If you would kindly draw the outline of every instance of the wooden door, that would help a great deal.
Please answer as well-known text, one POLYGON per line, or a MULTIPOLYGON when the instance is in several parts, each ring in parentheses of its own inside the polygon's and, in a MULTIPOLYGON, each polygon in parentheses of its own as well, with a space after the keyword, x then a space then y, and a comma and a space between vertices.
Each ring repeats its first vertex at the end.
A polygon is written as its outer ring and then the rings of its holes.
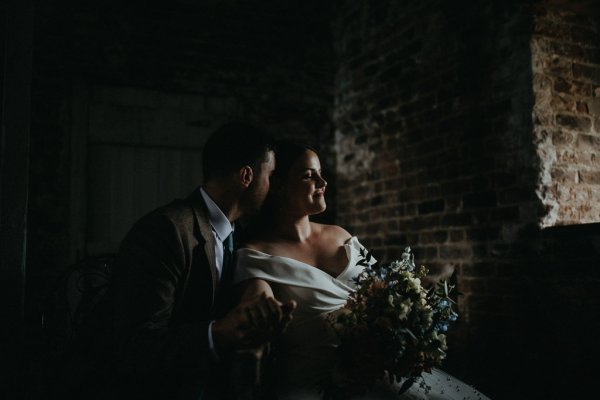
POLYGON ((78 98, 87 98, 87 105, 75 104, 79 117, 74 117, 74 147, 82 152, 73 156, 83 158, 72 165, 84 166, 84 171, 74 171, 74 195, 72 199, 73 207, 73 259, 83 256, 116 252, 119 244, 134 222, 148 212, 176 198, 185 197, 200 185, 202 177, 201 162, 202 147, 208 136, 218 125, 236 114, 236 107, 232 100, 195 95, 168 93, 129 88, 94 87, 88 90, 80 90, 78 98), (74 204, 82 200, 86 205, 74 204), (86 137, 84 142, 81 135, 86 137))

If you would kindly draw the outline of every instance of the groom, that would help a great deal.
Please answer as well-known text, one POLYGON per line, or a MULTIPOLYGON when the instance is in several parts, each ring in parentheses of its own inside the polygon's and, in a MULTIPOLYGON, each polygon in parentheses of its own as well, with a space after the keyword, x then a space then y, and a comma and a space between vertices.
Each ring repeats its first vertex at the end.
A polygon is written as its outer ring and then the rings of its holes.
POLYGON ((113 327, 111 344, 107 349, 119 394, 139 398, 231 398, 230 385, 226 382, 228 361, 235 350, 260 347, 283 329, 291 317, 295 303, 282 304, 273 299, 259 298, 231 307, 236 301, 230 289, 234 266, 232 252, 237 230, 233 223, 241 217, 258 212, 269 190, 269 178, 275 167, 274 148, 269 136, 257 128, 241 123, 230 123, 219 128, 207 141, 202 154, 204 180, 203 185, 184 200, 177 200, 146 215, 135 224, 122 243, 114 268, 113 278, 103 306, 109 310, 107 324, 113 327))

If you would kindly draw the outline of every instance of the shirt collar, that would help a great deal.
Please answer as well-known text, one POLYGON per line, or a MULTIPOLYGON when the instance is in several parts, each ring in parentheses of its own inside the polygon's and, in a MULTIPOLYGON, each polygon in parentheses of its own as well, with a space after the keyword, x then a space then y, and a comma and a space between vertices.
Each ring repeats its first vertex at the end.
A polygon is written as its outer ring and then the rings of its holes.
POLYGON ((218 206, 211 198, 205 190, 201 186, 200 191, 208 210, 210 224, 220 240, 223 241, 226 239, 233 230, 233 226, 222 211, 218 206))

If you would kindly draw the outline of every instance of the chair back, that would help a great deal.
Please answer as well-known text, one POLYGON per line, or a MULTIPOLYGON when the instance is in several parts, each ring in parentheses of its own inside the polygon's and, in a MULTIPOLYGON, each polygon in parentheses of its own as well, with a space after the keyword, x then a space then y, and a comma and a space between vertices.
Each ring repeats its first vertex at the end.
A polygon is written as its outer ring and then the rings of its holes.
POLYGON ((57 279, 51 288, 42 305, 41 322, 43 332, 48 346, 58 353, 65 351, 75 338, 78 333, 79 329, 106 292, 111 275, 113 262, 115 258, 114 253, 96 256, 88 257, 67 268, 57 279))

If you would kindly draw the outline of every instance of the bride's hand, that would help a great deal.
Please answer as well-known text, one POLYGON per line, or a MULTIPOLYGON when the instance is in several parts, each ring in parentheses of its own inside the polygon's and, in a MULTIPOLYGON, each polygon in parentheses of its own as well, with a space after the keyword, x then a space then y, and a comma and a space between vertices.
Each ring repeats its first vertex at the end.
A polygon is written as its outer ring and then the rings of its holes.
POLYGON ((279 334, 283 333, 293 318, 293 313, 297 306, 297 302, 293 300, 289 300, 288 302, 281 304, 281 308, 283 313, 281 321, 279 325, 279 334))
POLYGON ((261 346, 283 331, 292 318, 292 314, 296 306, 294 301, 283 304, 272 297, 268 297, 264 293, 257 297, 244 301, 222 318, 214 323, 212 327, 215 344, 218 349, 249 348, 255 348, 261 346))

